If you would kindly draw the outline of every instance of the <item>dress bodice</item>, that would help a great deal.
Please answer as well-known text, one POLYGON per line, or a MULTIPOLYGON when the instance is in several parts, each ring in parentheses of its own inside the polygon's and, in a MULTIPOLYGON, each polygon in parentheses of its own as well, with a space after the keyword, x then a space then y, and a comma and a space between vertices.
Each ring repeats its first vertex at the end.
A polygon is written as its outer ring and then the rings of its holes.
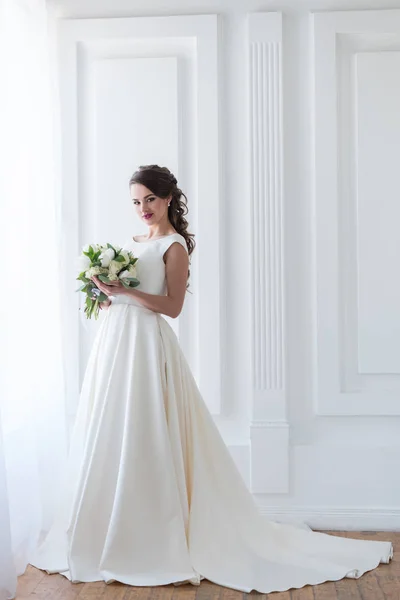
MULTIPOLYGON (((166 251, 174 242, 178 242, 188 251, 185 238, 180 233, 174 233, 157 239, 140 242, 135 241, 133 238, 127 241, 123 246, 124 249, 129 250, 139 259, 136 264, 136 276, 140 283, 135 289, 151 294, 158 295, 165 295, 167 291, 166 287, 165 264, 163 258, 166 251)), ((122 294, 115 296, 109 296, 113 304, 132 304, 142 306, 138 301, 128 294, 122 294)))

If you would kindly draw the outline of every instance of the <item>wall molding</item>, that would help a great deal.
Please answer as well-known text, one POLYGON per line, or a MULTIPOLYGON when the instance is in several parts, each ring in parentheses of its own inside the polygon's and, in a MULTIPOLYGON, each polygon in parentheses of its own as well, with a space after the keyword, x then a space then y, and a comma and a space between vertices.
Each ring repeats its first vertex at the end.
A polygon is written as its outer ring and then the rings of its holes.
MULTIPOLYGON (((96 65, 106 61, 124 62, 128 59, 175 58, 177 65, 178 105, 179 130, 177 134, 177 175, 192 202, 192 223, 198 245, 192 264, 192 281, 194 292, 183 312, 180 340, 210 412, 215 415, 221 413, 221 351, 220 266, 218 90, 218 14, 148 17, 59 19, 58 25, 60 77, 60 93, 63 123, 63 185, 62 216, 67 229, 66 256, 78 256, 82 244, 88 241, 82 239, 82 211, 86 203, 97 207, 96 186, 96 153, 91 150, 95 147, 96 133, 93 118, 96 101, 93 82, 96 65)), ((65 275, 68 292, 67 337, 66 344, 67 414, 74 416, 79 396, 82 374, 85 358, 84 350, 90 345, 86 328, 79 319, 79 298, 75 291, 75 266, 71 260, 66 266, 65 275)), ((90 235, 97 238, 101 224, 96 211, 92 212, 93 230, 90 235)), ((119 199, 123 194, 115 193, 119 199)))
POLYGON ((305 523, 313 529, 327 530, 380 531, 400 531, 400 508, 376 507, 372 508, 364 506, 354 507, 307 506, 299 506, 283 507, 271 505, 269 506, 259 506, 260 513, 268 519, 281 522, 294 523, 305 523))
MULTIPOLYGON (((358 162, 356 138, 360 136, 357 119, 358 104, 357 93, 356 61, 363 53, 400 51, 400 10, 368 11, 364 10, 315 13, 311 15, 313 54, 313 199, 315 218, 314 231, 316 282, 315 299, 315 412, 323 416, 347 416, 356 415, 381 416, 400 415, 400 377, 398 373, 387 373, 378 367, 365 373, 360 369, 359 324, 360 299, 359 295, 359 248, 356 243, 359 232, 360 199, 357 195, 357 174, 358 162)), ((393 221, 397 215, 393 210, 393 221)))

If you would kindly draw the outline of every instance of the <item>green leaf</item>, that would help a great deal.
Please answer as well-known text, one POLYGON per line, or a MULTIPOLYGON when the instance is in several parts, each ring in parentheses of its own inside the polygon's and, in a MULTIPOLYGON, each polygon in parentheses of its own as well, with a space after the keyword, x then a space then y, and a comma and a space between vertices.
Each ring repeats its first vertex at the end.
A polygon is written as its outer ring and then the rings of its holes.
POLYGON ((103 274, 99 274, 101 275, 98 275, 99 280, 103 282, 104 283, 108 284, 110 283, 110 279, 105 275, 103 274))
POLYGON ((97 299, 94 304, 93 310, 95 318, 97 321, 99 314, 99 300, 97 299))
POLYGON ((119 254, 119 255, 114 258, 114 261, 119 262, 125 262, 125 258, 123 256, 119 254))
POLYGON ((114 247, 109 243, 107 243, 107 248, 112 249, 114 252, 116 256, 117 253, 114 247))
POLYGON ((98 297, 98 301, 99 303, 108 300, 108 296, 106 294, 102 293, 100 293, 98 297))

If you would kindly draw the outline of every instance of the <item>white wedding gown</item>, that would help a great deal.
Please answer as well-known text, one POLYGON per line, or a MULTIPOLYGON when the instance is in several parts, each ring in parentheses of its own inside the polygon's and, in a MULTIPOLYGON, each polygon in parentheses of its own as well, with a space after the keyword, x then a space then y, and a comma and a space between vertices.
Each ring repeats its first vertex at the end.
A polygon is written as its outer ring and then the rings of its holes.
MULTIPOLYGON (((356 578, 392 558, 393 550, 391 542, 348 539, 312 531, 308 528, 272 522, 261 516, 204 402, 172 328, 161 315, 142 307, 130 295, 115 296, 98 329, 88 362, 71 441, 67 471, 56 518, 47 536, 35 552, 31 564, 50 573, 59 572, 73 582, 116 581, 135 586, 151 586, 187 582, 197 585, 205 578, 220 585, 246 592, 254 589, 265 594, 348 577, 356 578)), ((137 266, 141 290, 154 294, 164 294, 166 290, 163 254, 172 243, 178 242, 187 249, 185 239, 178 233, 142 243, 131 241, 130 248, 140 257, 137 266)))

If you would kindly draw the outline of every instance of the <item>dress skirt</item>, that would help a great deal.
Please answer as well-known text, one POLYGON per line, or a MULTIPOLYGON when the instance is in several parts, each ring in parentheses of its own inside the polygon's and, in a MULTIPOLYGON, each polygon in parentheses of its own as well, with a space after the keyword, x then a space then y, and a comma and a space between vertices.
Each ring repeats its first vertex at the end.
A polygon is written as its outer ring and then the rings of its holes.
POLYGON ((135 586, 152 586, 188 582, 198 586, 204 577, 217 584, 245 592, 256 590, 263 593, 286 590, 348 577, 356 578, 392 557, 393 550, 391 542, 348 539, 312 531, 306 528, 272 522, 261 515, 236 466, 200 393, 173 329, 160 314, 132 304, 115 304, 106 312, 95 337, 84 378, 79 405, 71 440, 69 457, 57 514, 50 531, 30 563, 50 573, 59 572, 73 582, 116 581, 135 586))

